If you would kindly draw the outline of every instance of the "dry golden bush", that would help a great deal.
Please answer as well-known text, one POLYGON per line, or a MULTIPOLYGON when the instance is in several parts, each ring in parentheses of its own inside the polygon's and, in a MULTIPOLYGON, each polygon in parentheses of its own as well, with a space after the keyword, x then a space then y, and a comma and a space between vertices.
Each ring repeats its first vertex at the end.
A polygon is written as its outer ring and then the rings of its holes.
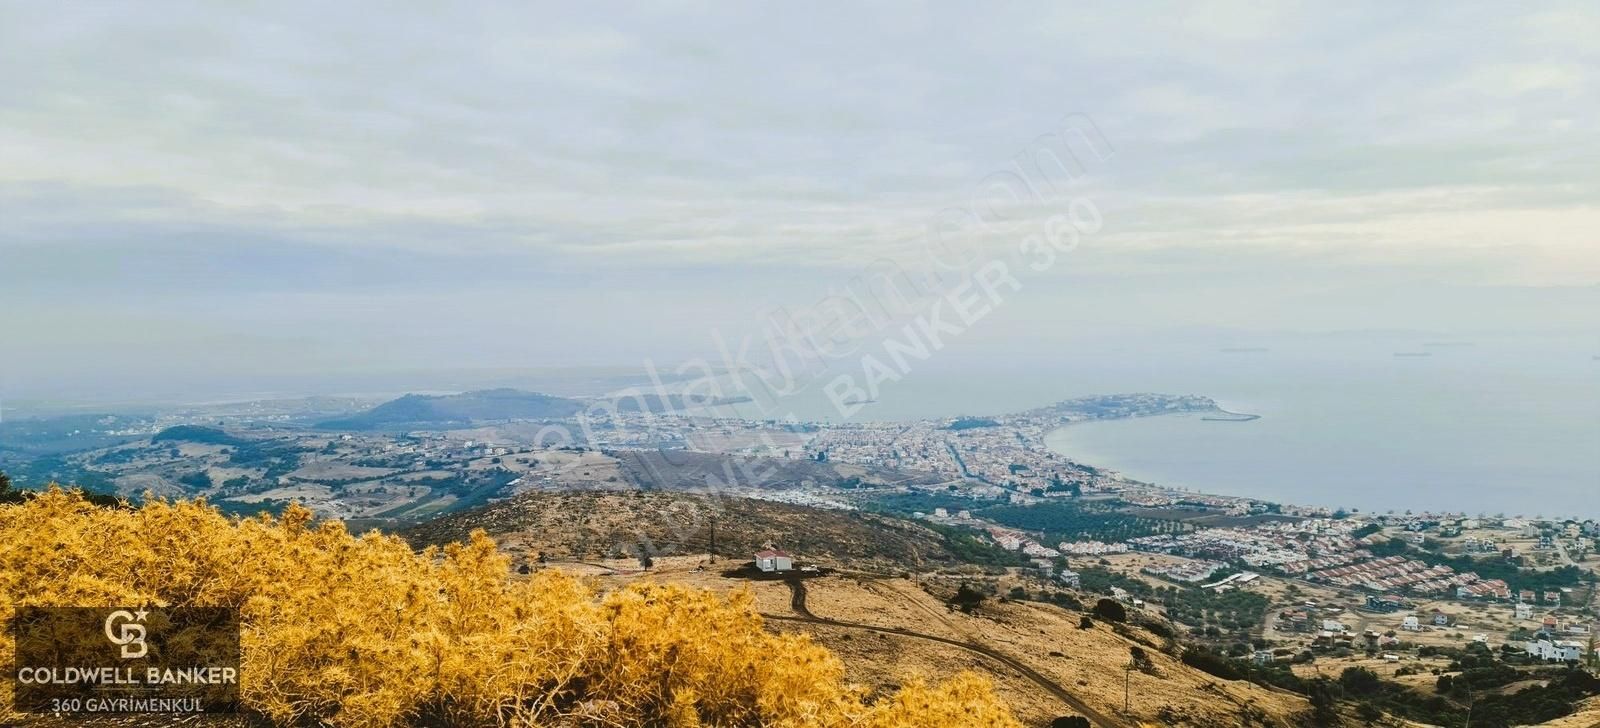
MULTIPOLYGON (((870 704, 860 691, 845 684, 839 659, 804 636, 769 634, 746 594, 724 599, 708 592, 670 585, 640 584, 602 597, 576 578, 548 570, 516 581, 490 538, 476 532, 467 543, 415 552, 397 538, 372 533, 353 537, 338 521, 314 524, 308 510, 292 506, 282 518, 228 519, 200 501, 150 502, 137 509, 96 508, 72 493, 54 489, 20 504, 0 506, 0 618, 20 606, 206 606, 238 608, 242 621, 241 697, 246 708, 278 723, 364 727, 408 725, 707 726, 1017 726, 984 679, 967 674, 940 685, 915 684, 870 704)), ((0 712, 10 713, 10 684, 0 683, 0 712)), ((10 662, 14 646, 0 644, 0 663, 10 662)))

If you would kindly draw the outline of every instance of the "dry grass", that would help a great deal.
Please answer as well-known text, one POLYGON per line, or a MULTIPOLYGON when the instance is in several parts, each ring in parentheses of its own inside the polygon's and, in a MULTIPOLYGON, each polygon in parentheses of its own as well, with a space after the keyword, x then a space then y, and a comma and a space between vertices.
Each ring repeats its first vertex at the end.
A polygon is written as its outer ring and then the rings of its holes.
MULTIPOLYGON (((1079 630, 1079 613, 1046 604, 989 600, 972 615, 950 610, 940 598, 912 580, 901 578, 864 578, 838 575, 807 579, 808 609, 817 617, 890 629, 898 628, 995 648, 1040 672, 1105 715, 1129 719, 1127 725, 1176 725, 1218 727, 1240 725, 1246 712, 1254 713, 1257 725, 1294 726, 1307 705, 1303 698, 1241 682, 1227 682, 1194 670, 1158 650, 1160 639, 1138 628, 1123 637, 1107 624, 1079 630), (1135 644, 1152 656, 1154 674, 1131 673, 1131 715, 1122 715, 1124 667, 1135 644)), ((939 679, 970 668, 988 675, 1023 725, 1043 726, 1056 716, 1077 714, 1027 677, 977 652, 920 638, 831 625, 772 621, 768 626, 776 631, 809 633, 844 660, 848 679, 878 692, 890 692, 916 675, 939 679)), ((782 582, 754 582, 722 576, 722 566, 703 568, 704 556, 664 560, 648 575, 626 560, 596 563, 628 571, 608 574, 596 566, 554 566, 589 573, 608 590, 639 579, 680 582, 721 591, 750 589, 762 613, 790 616, 790 591, 782 582)), ((929 586, 933 592, 949 591, 948 584, 929 586)))
POLYGON ((913 522, 852 511, 831 511, 760 500, 679 493, 586 491, 554 493, 530 492, 475 510, 430 521, 406 531, 407 538, 417 545, 458 541, 479 527, 496 537, 503 549, 520 559, 533 560, 541 553, 550 558, 592 560, 648 552, 656 556, 704 553, 710 550, 712 523, 716 527, 717 553, 743 559, 770 542, 788 550, 803 562, 893 573, 924 565, 937 566, 956 563, 941 535, 913 522))

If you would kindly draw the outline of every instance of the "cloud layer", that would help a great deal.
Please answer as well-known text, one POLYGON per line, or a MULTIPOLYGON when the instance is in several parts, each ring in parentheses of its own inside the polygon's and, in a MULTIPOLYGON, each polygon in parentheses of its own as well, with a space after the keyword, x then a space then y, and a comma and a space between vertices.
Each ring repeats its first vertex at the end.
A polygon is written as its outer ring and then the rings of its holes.
MULTIPOLYGON (((1350 314, 1309 317, 1355 328, 1373 275, 1395 286, 1595 287, 1600 275, 1600 11, 1581 3, 1525 9, 1495 4, 1319 5, 1048 3, 999 9, 902 2, 862 8, 674 5, 603 12, 562 4, 483 4, 441 12, 384 5, 275 3, 240 12, 194 3, 74 6, 10 3, 0 7, 0 314, 13 344, 38 351, 75 351, 61 328, 114 329, 151 345, 147 365, 157 368, 163 347, 261 338, 260 350, 304 341, 318 363, 372 364, 420 333, 441 337, 419 351, 462 361, 483 350, 526 362, 628 360, 644 352, 690 353, 710 325, 736 325, 752 301, 777 305, 819 296, 849 271, 881 257, 915 258, 932 219, 949 206, 972 206, 980 182, 1073 112, 1089 116, 1117 150, 1074 188, 1104 213, 1105 225, 1070 266, 1044 279, 1050 291, 1080 279, 1129 287, 1161 277, 1167 303, 1194 296, 1193 278, 1249 270, 1313 276, 1350 314), (542 312, 551 347, 505 346, 502 326, 470 324, 441 335, 450 320, 506 320, 528 310, 542 312), (636 346, 595 344, 596 329, 627 339, 634 323, 651 330, 636 346)), ((1220 325, 1280 328, 1288 322, 1244 310, 1215 310, 1220 325)), ((1257 279, 1256 300, 1292 299, 1279 282, 1257 279)), ((1532 314, 1582 328, 1594 320, 1555 315, 1560 303, 1532 314)), ((1117 315, 1118 326, 1166 326, 1168 320, 1117 315)), ((1042 307, 1068 304, 1072 294, 1036 292, 1042 307)))

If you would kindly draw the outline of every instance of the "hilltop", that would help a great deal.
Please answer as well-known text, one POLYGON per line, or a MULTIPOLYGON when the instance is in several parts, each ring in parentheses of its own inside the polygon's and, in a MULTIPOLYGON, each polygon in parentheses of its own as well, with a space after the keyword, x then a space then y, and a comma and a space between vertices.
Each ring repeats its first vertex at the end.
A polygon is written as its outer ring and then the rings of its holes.
POLYGON ((321 422, 318 426, 324 429, 361 431, 407 429, 438 429, 470 425, 475 422, 511 419, 557 419, 569 417, 583 409, 583 403, 573 399, 513 389, 493 389, 449 395, 429 395, 409 394, 354 415, 321 422))
POLYGON ((513 556, 576 560, 597 559, 645 552, 654 556, 704 554, 710 549, 713 527, 718 555, 746 558, 769 542, 828 565, 893 572, 911 569, 957 566, 976 549, 1000 559, 1005 556, 960 531, 938 531, 918 522, 857 511, 820 509, 756 499, 688 493, 633 490, 629 491, 529 492, 482 507, 436 518, 401 533, 416 547, 465 540, 474 529, 483 529, 513 556))

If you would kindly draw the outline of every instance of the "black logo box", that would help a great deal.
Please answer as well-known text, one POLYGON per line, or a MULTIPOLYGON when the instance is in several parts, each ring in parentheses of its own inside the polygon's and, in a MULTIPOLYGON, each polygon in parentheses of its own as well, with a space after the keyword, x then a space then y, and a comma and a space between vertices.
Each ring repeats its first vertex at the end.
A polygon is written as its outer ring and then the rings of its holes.
POLYGON ((239 702, 240 633, 238 610, 229 608, 85 607, 18 607, 6 628, 15 643, 15 660, 8 670, 14 691, 14 710, 35 713, 237 713, 239 702))

